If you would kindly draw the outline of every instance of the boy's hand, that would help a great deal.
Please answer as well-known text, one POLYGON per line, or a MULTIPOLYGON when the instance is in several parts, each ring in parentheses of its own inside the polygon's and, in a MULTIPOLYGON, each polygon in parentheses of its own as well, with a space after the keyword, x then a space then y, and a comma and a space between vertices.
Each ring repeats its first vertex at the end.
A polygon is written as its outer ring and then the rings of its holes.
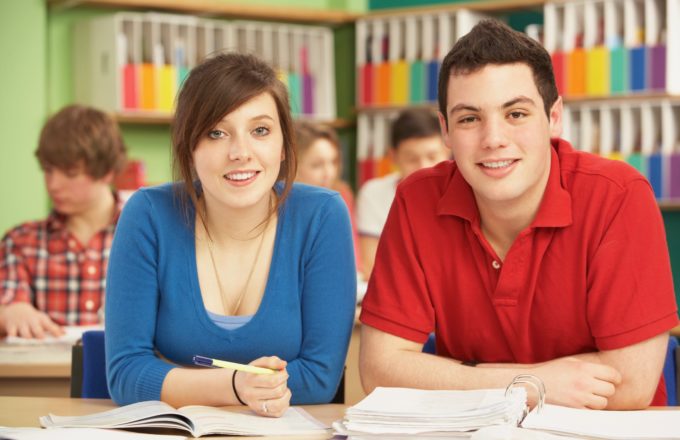
POLYGON ((47 314, 38 310, 29 303, 19 302, 0 307, 0 334, 4 333, 8 336, 17 336, 25 338, 34 338, 41 339, 49 335, 57 337, 64 334, 64 330, 57 324, 52 321, 47 314))

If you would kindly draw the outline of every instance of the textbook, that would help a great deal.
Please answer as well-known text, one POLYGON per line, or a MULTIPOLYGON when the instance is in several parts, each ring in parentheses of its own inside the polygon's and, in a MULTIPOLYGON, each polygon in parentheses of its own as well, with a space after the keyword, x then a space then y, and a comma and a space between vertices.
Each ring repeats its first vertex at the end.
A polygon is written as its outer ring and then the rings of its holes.
POLYGON ((99 428, 122 429, 157 428, 176 429, 189 432, 194 438, 212 434, 254 436, 275 435, 287 435, 294 436, 327 434, 327 427, 300 408, 290 407, 281 418, 262 417, 251 412, 236 412, 219 408, 204 406, 187 406, 176 409, 161 401, 147 401, 120 407, 107 411, 81 416, 59 416, 52 414, 40 417, 40 425, 45 428, 99 428))

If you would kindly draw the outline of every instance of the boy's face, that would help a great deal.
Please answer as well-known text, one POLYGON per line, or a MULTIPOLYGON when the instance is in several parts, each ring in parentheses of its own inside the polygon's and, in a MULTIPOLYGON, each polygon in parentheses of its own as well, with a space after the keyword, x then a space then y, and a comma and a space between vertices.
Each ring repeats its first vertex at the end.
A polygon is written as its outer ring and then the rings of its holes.
POLYGON ((478 71, 464 75, 453 75, 449 78, 447 103, 448 129, 441 114, 440 121, 445 142, 451 148, 460 172, 473 189, 478 203, 494 205, 511 203, 521 208, 522 203, 541 199, 549 175, 551 154, 550 139, 561 135, 561 119, 562 105, 560 99, 553 105, 549 120, 545 113, 542 99, 536 87, 530 67, 522 63, 503 65, 488 65, 478 71))
POLYGON ((414 172, 420 169, 433 166, 440 162, 449 158, 450 154, 440 135, 435 135, 422 138, 412 138, 406 139, 399 143, 396 149, 392 150, 393 160, 395 164, 401 173, 404 179, 414 172))
POLYGON ((94 207, 101 196, 103 190, 108 191, 112 180, 112 173, 100 179, 93 178, 86 171, 85 166, 82 162, 71 168, 67 169, 60 169, 46 164, 42 166, 46 188, 55 210, 61 214, 69 216, 82 214, 94 207))

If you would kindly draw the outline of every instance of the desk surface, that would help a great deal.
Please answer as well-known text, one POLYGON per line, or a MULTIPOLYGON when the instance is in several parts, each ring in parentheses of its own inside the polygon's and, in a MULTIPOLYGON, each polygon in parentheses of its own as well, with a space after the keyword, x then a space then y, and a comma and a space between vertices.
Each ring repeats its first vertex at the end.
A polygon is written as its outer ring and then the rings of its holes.
MULTIPOLYGON (((117 407, 111 400, 101 399, 86 399, 0 396, 0 426, 17 427, 39 427, 38 417, 51 413, 59 415, 81 415, 108 410, 117 407)), ((346 405, 333 404, 317 405, 301 406, 316 418, 329 426, 333 421, 343 417, 346 405)), ((278 437, 238 437, 240 440, 251 439, 274 439, 278 437)), ((330 433, 326 436, 309 436, 305 439, 326 439, 331 437, 330 433)), ((173 431, 173 434, 179 434, 181 431, 173 431)), ((290 440, 290 437, 280 437, 286 439, 290 440)), ((210 436, 211 439, 220 437, 210 436)))
POLYGON ((0 378, 23 377, 46 377, 69 378, 71 371, 71 346, 67 344, 37 345, 17 345, 0 342, 0 378))

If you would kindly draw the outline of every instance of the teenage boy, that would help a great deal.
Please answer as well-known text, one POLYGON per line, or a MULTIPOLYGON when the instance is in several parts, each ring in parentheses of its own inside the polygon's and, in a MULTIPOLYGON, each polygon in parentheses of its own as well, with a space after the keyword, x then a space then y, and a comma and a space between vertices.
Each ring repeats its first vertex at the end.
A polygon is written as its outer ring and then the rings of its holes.
POLYGON ((544 381, 549 403, 575 407, 631 409, 666 403, 665 388, 660 377, 670 329, 679 323, 662 220, 649 183, 630 166, 574 150, 561 136, 562 110, 548 53, 532 39, 496 21, 483 21, 456 43, 443 62, 439 80, 439 118, 445 140, 455 159, 416 174, 400 185, 379 245, 375 268, 363 303, 360 368, 363 386, 368 392, 378 385, 441 389, 504 388, 517 374, 532 373, 544 381), (421 353, 423 344, 434 330, 437 356, 421 353))
POLYGON ((367 280, 373 267, 378 242, 396 192, 396 188, 399 182, 418 170, 432 166, 451 157, 442 139, 437 116, 430 109, 409 109, 401 113, 391 126, 391 145, 390 154, 397 171, 382 177, 369 180, 360 189, 357 199, 357 227, 363 265, 363 271, 367 280))
POLYGON ((118 199, 110 188, 114 177, 125 165, 126 149, 116 122, 102 111, 74 104, 63 109, 51 117, 42 129, 36 155, 44 174, 45 185, 54 209, 46 219, 26 223, 9 230, 0 243, 0 335, 42 338, 48 334, 57 336, 63 333, 62 325, 87 325, 100 323, 100 309, 104 303, 106 269, 115 223, 119 214, 118 199))

